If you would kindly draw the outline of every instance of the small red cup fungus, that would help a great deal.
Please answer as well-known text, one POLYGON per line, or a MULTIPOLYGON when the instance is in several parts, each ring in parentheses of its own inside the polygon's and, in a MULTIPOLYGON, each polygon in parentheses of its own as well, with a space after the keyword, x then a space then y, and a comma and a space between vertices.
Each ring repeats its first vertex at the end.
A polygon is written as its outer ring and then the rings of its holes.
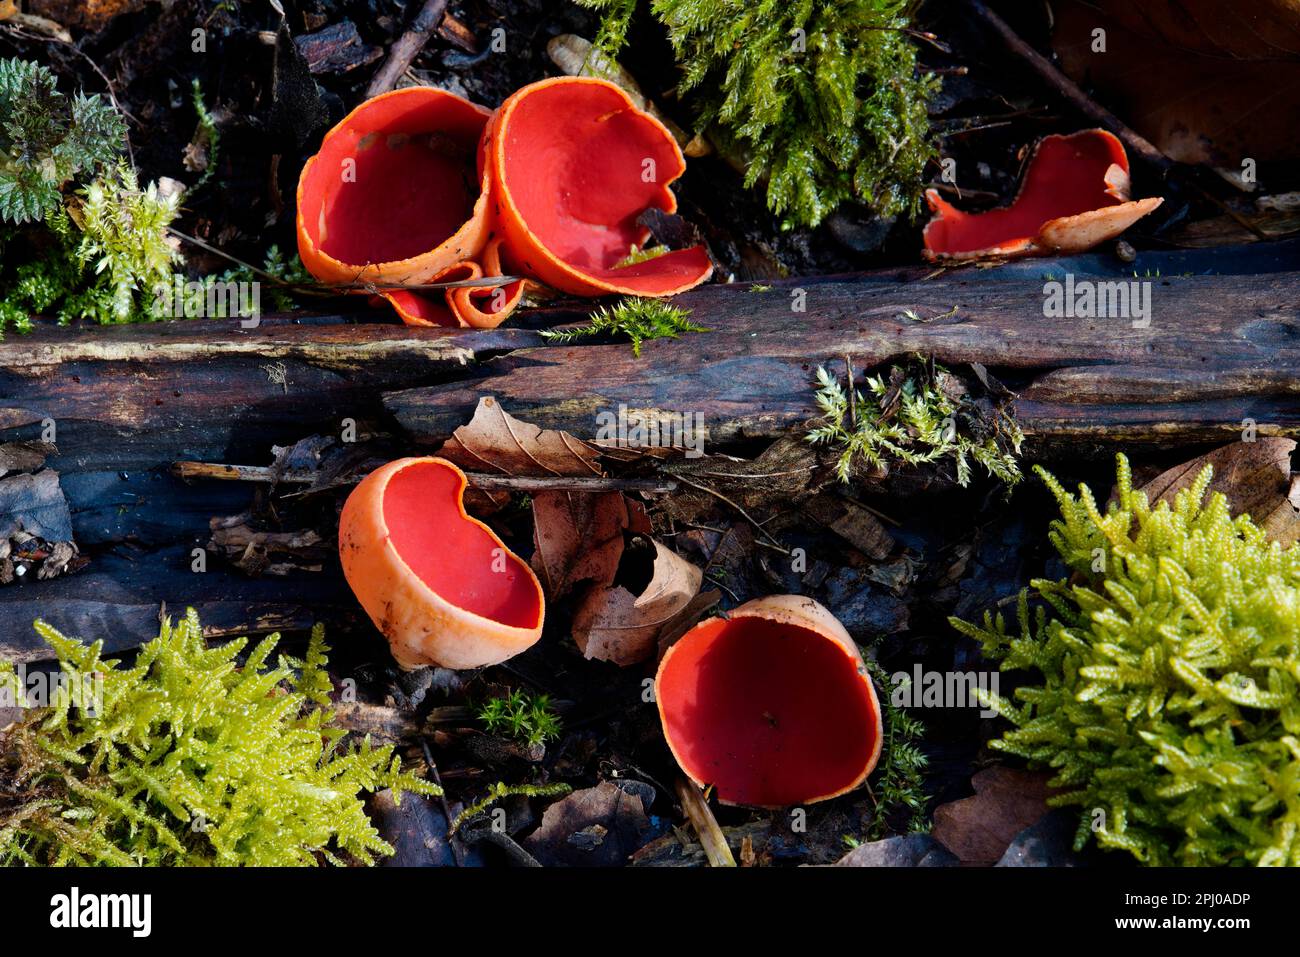
POLYGON ((660 662, 654 686, 665 738, 680 767, 700 786, 712 785, 722 803, 762 807, 779 807, 828 800, 860 786, 877 764, 881 748, 881 712, 875 690, 855 642, 828 610, 808 597, 780 595, 752 600, 724 617, 703 620, 671 647, 660 662))
POLYGON ((476 668, 499 663, 527 649, 541 637, 545 603, 540 583, 527 563, 509 551, 489 527, 466 513, 462 500, 468 479, 454 464, 436 457, 415 457, 391 462, 368 475, 348 497, 340 517, 339 550, 345 578, 367 614, 389 641, 395 660, 406 669, 432 664, 452 669, 476 668))
POLYGON ((300 255, 305 267, 319 280, 330 282, 421 283, 461 261, 477 256, 487 239, 487 200, 477 173, 478 144, 491 112, 453 94, 432 87, 412 87, 383 94, 362 103, 324 136, 319 152, 303 167, 297 193, 297 225, 300 255))
POLYGON ((943 199, 935 189, 927 190, 926 199, 935 215, 924 229, 924 253, 930 260, 968 260, 1080 253, 1118 235, 1162 203, 1161 197, 1132 201, 1129 197, 1129 163, 1121 141, 1105 130, 1091 129, 1068 135, 1049 135, 1039 142, 1030 158, 1020 190, 1011 205, 979 213, 965 213, 943 199))
POLYGON ((650 114, 638 108, 623 90, 608 81, 581 77, 556 77, 525 86, 508 98, 493 116, 484 142, 496 222, 502 233, 511 262, 523 273, 564 292, 585 296, 616 294, 666 296, 685 291, 710 278, 712 263, 703 246, 677 250, 635 264, 621 265, 634 247, 642 248, 651 234, 637 219, 649 207, 672 213, 678 205, 669 185, 685 171, 685 160, 672 134, 650 114))

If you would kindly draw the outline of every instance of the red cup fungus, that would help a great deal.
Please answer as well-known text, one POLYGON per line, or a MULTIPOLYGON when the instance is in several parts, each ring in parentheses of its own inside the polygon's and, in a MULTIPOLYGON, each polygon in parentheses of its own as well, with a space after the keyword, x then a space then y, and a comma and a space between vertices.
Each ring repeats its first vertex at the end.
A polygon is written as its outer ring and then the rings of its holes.
POLYGON ((935 215, 924 229, 924 253, 930 260, 967 260, 1079 253, 1120 235, 1133 223, 1161 205, 1161 197, 1132 201, 1129 197, 1129 163, 1121 141, 1105 130, 1091 129, 1068 135, 1049 135, 1039 142, 1030 158, 1020 190, 1011 205, 979 213, 965 213, 944 200, 935 189, 926 191, 927 202, 935 215))
POLYGON ((394 658, 406 669, 430 664, 457 670, 497 664, 527 649, 540 638, 544 616, 544 598, 539 581, 527 563, 509 551, 489 527, 466 513, 462 499, 468 479, 454 464, 436 457, 415 457, 391 462, 368 475, 348 497, 340 517, 339 550, 345 578, 367 614, 389 641, 394 658))
POLYGON ((828 610, 808 597, 779 595, 752 600, 728 614, 701 622, 669 648, 660 663, 654 686, 665 738, 680 767, 699 786, 712 786, 722 803, 774 808, 835 798, 861 785, 876 765, 881 749, 881 712, 875 690, 855 642, 828 610))
POLYGON ((576 295, 630 294, 665 297, 707 281, 713 266, 703 247, 673 251, 635 264, 620 265, 651 236, 636 220, 649 207, 674 212, 677 200, 668 185, 685 170, 685 160, 669 131, 613 84, 597 79, 563 77, 524 86, 494 114, 453 94, 430 87, 415 87, 380 95, 358 106, 323 138, 320 151, 306 163, 299 181, 297 227, 300 255, 305 267, 324 283, 372 284, 374 293, 391 304, 406 324, 494 328, 521 302, 527 282, 424 290, 421 285, 521 275, 576 295))
POLYGON ((582 77, 557 77, 527 85, 508 98, 493 116, 484 142, 497 219, 513 263, 527 275, 564 292, 586 296, 617 294, 664 296, 682 292, 709 279, 713 263, 702 246, 676 250, 636 264, 619 266, 650 237, 650 230, 638 224, 638 217, 650 207, 674 213, 677 203, 669 184, 685 172, 685 160, 672 134, 650 114, 638 108, 623 90, 608 81, 582 77))

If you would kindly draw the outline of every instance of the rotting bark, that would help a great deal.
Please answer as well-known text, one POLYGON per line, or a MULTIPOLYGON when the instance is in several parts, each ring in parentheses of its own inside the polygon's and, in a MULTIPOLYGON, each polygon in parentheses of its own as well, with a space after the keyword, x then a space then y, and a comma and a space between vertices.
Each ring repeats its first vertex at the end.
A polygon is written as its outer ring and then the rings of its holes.
POLYGON ((214 635, 306 627, 314 620, 347 627, 361 620, 336 568, 285 579, 249 579, 215 562, 204 575, 190 572, 192 550, 208 542, 210 518, 247 510, 251 491, 245 482, 184 482, 169 471, 176 460, 266 464, 272 449, 312 434, 338 435, 344 418, 395 432, 426 452, 469 419, 481 394, 495 394, 510 413, 537 425, 592 437, 600 411, 700 412, 709 428, 709 450, 793 434, 815 414, 812 378, 818 363, 839 370, 848 356, 858 371, 916 351, 957 369, 964 363, 982 363, 1017 392, 1016 416, 1030 438, 1027 458, 1134 445, 1171 447, 1237 439, 1247 418, 1261 435, 1300 436, 1300 273, 1153 279, 1153 322, 1143 330, 1124 320, 1044 319, 1042 281, 967 270, 900 283, 896 273, 780 283, 763 292, 741 285, 707 287, 677 298, 710 333, 646 343, 639 360, 626 344, 549 345, 533 326, 582 320, 591 307, 537 310, 521 326, 487 331, 418 329, 332 317, 268 318, 247 331, 235 320, 209 320, 129 327, 41 330, 0 342, 0 442, 41 441, 44 422, 53 422, 58 453, 50 458, 71 509, 75 539, 91 564, 76 575, 0 588, 0 656, 29 660, 48 654, 29 624, 38 615, 68 633, 109 639, 113 651, 152 635, 161 602, 176 614, 193 603, 214 635), (791 311, 802 289, 807 311, 791 311))
POLYGON ((987 280, 978 273, 959 272, 926 282, 902 284, 839 278, 781 284, 764 293, 715 285, 678 298, 711 333, 646 344, 638 361, 624 345, 585 345, 519 350, 492 363, 487 377, 386 394, 385 406, 418 442, 439 442, 470 415, 480 395, 492 393, 514 414, 539 426, 591 436, 598 412, 626 409, 641 413, 703 412, 714 447, 746 440, 771 440, 816 416, 811 379, 818 364, 840 369, 846 356, 863 369, 917 352, 953 367, 975 362, 997 371, 1018 394, 1016 418, 1030 439, 1032 456, 1058 441, 1171 446, 1231 439, 1250 418, 1262 434, 1294 435, 1300 428, 1300 274, 1152 278, 1153 317, 1149 328, 1135 328, 1128 319, 1051 319, 1043 317, 1043 281, 987 280), (791 311, 800 288, 806 295, 806 312, 791 311))

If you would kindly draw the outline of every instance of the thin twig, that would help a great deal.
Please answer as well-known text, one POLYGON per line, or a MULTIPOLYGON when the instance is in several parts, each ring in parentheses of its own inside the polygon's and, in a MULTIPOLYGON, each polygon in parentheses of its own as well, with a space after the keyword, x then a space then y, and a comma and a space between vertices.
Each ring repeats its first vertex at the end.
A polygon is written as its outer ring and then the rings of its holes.
POLYGON ((693 482, 684 476, 678 474, 677 479, 687 485, 714 496, 732 507, 768 540, 774 548, 787 555, 793 554, 768 532, 763 525, 750 516, 743 508, 731 499, 714 489, 705 485, 693 482))
POLYGON ((1174 166, 1173 161, 1155 146, 1094 100, 1035 49, 1019 37, 1012 28, 980 0, 966 0, 973 11, 998 33, 1006 45, 1028 62, 1045 81, 1080 110, 1121 139, 1126 146, 1163 171, 1167 171, 1174 166))
MULTIPOLYGON (((492 475, 486 473, 466 472, 470 486, 484 490, 533 492, 550 491, 587 492, 612 491, 631 491, 651 493, 668 493, 678 490, 676 482, 669 480, 583 476, 575 477, 561 476, 541 477, 492 475)), ((185 479, 204 479, 272 484, 312 484, 318 479, 318 473, 306 470, 277 472, 273 467, 187 461, 179 461, 172 464, 172 474, 185 479)), ((359 478, 346 483, 354 484, 359 478)))
POLYGON ((710 865, 714 867, 736 867, 736 862, 723 833, 699 788, 684 777, 679 777, 675 783, 675 791, 683 811, 696 833, 710 865))
POLYGON ((427 0, 410 26, 394 44, 387 58, 375 75, 367 89, 367 98, 391 91, 429 40, 430 36, 437 28, 448 5, 448 0, 427 0))
POLYGON ((463 853, 457 836, 450 831, 453 816, 443 787, 440 773, 426 738, 421 736, 421 744, 426 762, 433 775, 435 784, 439 787, 439 798, 448 829, 447 840, 457 866, 464 866, 463 853))

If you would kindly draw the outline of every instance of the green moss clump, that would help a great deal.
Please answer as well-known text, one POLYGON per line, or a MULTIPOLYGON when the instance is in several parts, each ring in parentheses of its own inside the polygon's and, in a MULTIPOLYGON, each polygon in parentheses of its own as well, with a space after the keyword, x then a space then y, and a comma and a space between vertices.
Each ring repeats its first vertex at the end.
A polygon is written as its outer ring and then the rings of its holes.
POLYGON ((39 865, 235 865, 275 866, 364 863, 394 852, 369 821, 359 794, 390 786, 395 792, 440 793, 435 785, 403 770, 390 747, 372 747, 368 738, 353 750, 341 746, 347 731, 332 724, 323 628, 314 628, 306 656, 300 661, 281 655, 274 667, 269 662, 279 635, 268 636, 252 650, 241 668, 236 660, 247 639, 208 648, 193 610, 179 624, 164 623, 158 637, 142 647, 132 668, 101 657, 102 641, 87 646, 38 621, 36 627, 58 656, 64 679, 48 709, 31 712, 0 740, 0 863, 39 865))
POLYGON ((672 306, 660 300, 631 296, 612 308, 603 307, 591 315, 590 320, 586 325, 564 330, 546 330, 542 332, 543 337, 559 343, 566 343, 593 336, 608 336, 626 338, 631 341, 634 356, 639 358, 643 341, 665 338, 677 338, 686 333, 701 333, 710 331, 689 321, 690 310, 672 306))
POLYGON ((1081 807, 1079 847, 1092 832, 1102 847, 1122 849, 1150 865, 1300 865, 1300 549, 1272 544, 1247 515, 1233 519, 1223 494, 1206 495, 1212 471, 1208 465, 1192 486, 1153 508, 1132 483, 1128 462, 1119 456, 1117 494, 1103 515, 1086 486, 1074 497, 1044 470, 1037 470, 1060 504, 1061 518, 1052 523, 1050 539, 1073 575, 1068 581, 1033 580, 1030 586, 1046 604, 1031 612, 1027 591, 1020 596, 1017 634, 1009 633, 1001 615, 986 614, 982 628, 953 618, 953 627, 983 643, 985 654, 1001 662, 1001 669, 1037 673, 1011 700, 991 697, 986 702, 1016 725, 992 746, 1055 770, 1053 785, 1065 789, 1052 803, 1081 807))
POLYGON ((836 474, 842 482, 849 482, 859 461, 876 468, 886 468, 892 460, 913 466, 950 460, 954 463, 956 481, 964 488, 972 479, 972 462, 980 465, 1010 488, 1022 478, 1017 459, 1024 436, 1012 417, 997 403, 984 409, 971 400, 952 372, 916 356, 909 364, 892 366, 887 376, 878 375, 865 378, 871 402, 851 385, 848 390, 822 366, 817 371, 816 402, 822 414, 819 422, 804 437, 813 444, 827 446, 837 453, 836 474))
POLYGON ((532 695, 513 688, 507 694, 489 698, 478 707, 477 716, 488 732, 510 736, 531 745, 542 744, 559 736, 560 730, 560 721, 553 709, 549 694, 532 695))
MULTIPOLYGON (((665 27, 683 73, 678 89, 698 106, 699 126, 720 133, 725 148, 747 158, 746 185, 753 186, 766 178, 768 206, 792 225, 816 226, 843 201, 858 199, 885 216, 919 211, 923 168, 936 155, 926 105, 939 86, 935 76, 918 73, 916 49, 908 30, 915 0, 651 0, 650 12, 665 27)), ((611 58, 624 45, 637 0, 576 0, 604 15, 596 45, 611 58)))

